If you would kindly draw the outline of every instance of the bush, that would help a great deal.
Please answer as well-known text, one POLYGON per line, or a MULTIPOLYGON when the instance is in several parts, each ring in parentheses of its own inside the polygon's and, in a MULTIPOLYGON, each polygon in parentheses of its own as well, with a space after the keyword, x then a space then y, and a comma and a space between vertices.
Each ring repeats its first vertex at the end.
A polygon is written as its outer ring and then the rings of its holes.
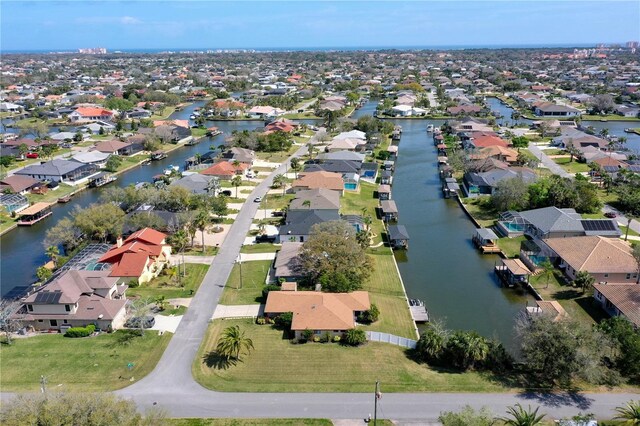
POLYGON ((268 285, 263 288, 262 293, 263 299, 266 301, 267 296, 270 291, 279 291, 281 290, 280 286, 274 285, 268 285))
POLYGON ((327 330, 321 339, 322 343, 327 343, 331 341, 331 336, 329 332, 327 330))
POLYGON ((133 280, 133 279, 128 282, 128 287, 131 288, 135 288, 139 286, 139 284, 137 280, 133 280))
POLYGON ((259 317, 258 319, 257 317, 256 323, 259 325, 265 325, 266 323, 266 319, 263 317, 259 317))
POLYGON ((313 339, 313 341, 317 343, 318 342, 320 342, 320 337, 316 336, 314 336, 313 339))
POLYGON ((64 335, 65 337, 74 338, 87 337, 94 333, 96 327, 92 324, 90 324, 85 327, 73 327, 68 329, 64 335))
POLYGON ((358 318, 358 322, 360 322, 366 324, 370 324, 378 320, 379 318, 379 314, 380 314, 379 310, 375 304, 371 304, 371 305, 370 309, 361 313, 358 318))
POLYGON ((341 337, 336 335, 336 336, 333 337, 333 342, 339 342, 341 341, 341 337))
POLYGON ((358 329, 350 329, 345 333, 344 338, 345 343, 352 346, 358 346, 366 342, 366 334, 364 330, 358 329))
POLYGON ((306 341, 311 340, 311 339, 313 336, 313 331, 307 328, 302 332, 302 336, 306 341))
POLYGON ((289 330, 291 326, 293 313, 291 312, 287 312, 279 315, 275 318, 275 325, 282 328, 289 330))

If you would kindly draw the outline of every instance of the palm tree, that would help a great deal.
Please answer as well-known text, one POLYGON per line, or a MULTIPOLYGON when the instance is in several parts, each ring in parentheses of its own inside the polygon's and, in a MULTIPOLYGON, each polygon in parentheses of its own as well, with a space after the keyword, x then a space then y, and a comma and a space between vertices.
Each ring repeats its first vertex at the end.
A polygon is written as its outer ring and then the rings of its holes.
POLYGON ((273 186, 276 187, 282 187, 283 189, 283 196, 285 195, 286 189, 286 178, 283 174, 279 174, 274 177, 273 182, 273 186))
POLYGON ((372 218, 370 215, 365 215, 363 218, 363 222, 366 227, 367 232, 370 232, 371 230, 372 218))
POLYGON ((545 416, 544 414, 540 415, 537 414, 539 409, 539 407, 532 411, 530 405, 526 411, 518 402, 515 406, 507 408, 507 413, 509 417, 501 418, 505 425, 510 426, 535 426, 541 424, 542 420, 545 416))
POLYGON ((620 407, 616 407, 615 410, 618 414, 614 419, 619 420, 623 420, 624 424, 635 425, 640 425, 640 401, 632 401, 627 402, 626 406, 620 407))
POLYGON ((204 233, 210 224, 211 219, 208 211, 204 210, 200 210, 196 216, 193 221, 195 228, 201 232, 202 238, 202 251, 204 254, 205 250, 204 233))
POLYGON ((238 198, 238 187, 242 185, 242 177, 238 175, 235 175, 231 181, 232 187, 233 185, 236 189, 235 191, 236 193, 236 197, 234 198, 238 198))
POLYGON ((184 251, 189 242, 189 238, 187 234, 184 230, 179 230, 169 237, 169 242, 171 246, 177 249, 178 253, 182 253, 183 273, 185 273, 184 251))
POLYGON ((554 270, 554 266, 553 265, 549 259, 546 259, 538 265, 538 266, 542 268, 542 273, 543 275, 546 279, 546 284, 545 288, 548 288, 549 284, 550 278, 553 274, 554 270))
POLYGON ((308 150, 309 159, 312 160, 315 152, 315 146, 311 143, 310 142, 307 146, 308 150))
POLYGON ((246 337, 244 331, 241 331, 238 325, 225 328, 217 344, 216 350, 219 355, 228 359, 232 357, 239 361, 240 354, 244 351, 248 354, 254 348, 252 340, 250 338, 246 337))
POLYGON ((57 262, 60 252, 58 247, 54 245, 50 246, 46 249, 46 254, 54 264, 54 266, 57 266, 57 262))
POLYGON ((297 174, 301 167, 299 162, 299 158, 297 157, 295 157, 291 159, 290 163, 291 171, 292 169, 295 173, 295 179, 299 178, 298 177, 298 174, 297 174))

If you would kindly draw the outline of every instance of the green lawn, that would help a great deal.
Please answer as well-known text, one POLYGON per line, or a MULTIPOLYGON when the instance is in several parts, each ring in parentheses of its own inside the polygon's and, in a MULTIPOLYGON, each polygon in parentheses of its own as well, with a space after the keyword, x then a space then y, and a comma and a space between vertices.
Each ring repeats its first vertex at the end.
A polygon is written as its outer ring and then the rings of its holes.
POLYGON ((177 282, 177 278, 171 278, 166 275, 161 275, 155 279, 138 287, 127 289, 127 297, 155 298, 159 296, 163 296, 167 299, 186 297, 191 297, 198 289, 210 265, 202 264, 190 264, 186 263, 186 276, 182 278, 182 286, 177 282))
POLYGON ((183 315, 187 312, 187 307, 185 306, 181 306, 181 305, 176 308, 176 307, 169 305, 171 306, 166 306, 164 310, 160 311, 159 312, 160 315, 167 316, 178 316, 183 315))
POLYGON ((564 157, 560 158, 551 158, 555 163, 559 165, 568 172, 572 174, 586 172, 590 171, 589 166, 585 163, 581 163, 575 160, 571 161, 570 157, 564 157))
POLYGON ((191 135, 194 137, 202 137, 206 135, 208 131, 206 128, 191 128, 191 135))
POLYGON ((17 224, 14 219, 9 216, 4 209, 0 212, 0 235, 8 230, 12 228, 17 227, 17 224))
POLYGON ((490 202, 490 199, 487 195, 474 198, 466 198, 462 200, 470 214, 475 218, 482 227, 488 227, 493 226, 498 217, 498 212, 493 207, 490 202))
POLYGON ((288 206, 291 201, 295 198, 295 194, 284 194, 286 195, 278 194, 270 194, 264 197, 260 205, 260 209, 264 209, 281 210, 288 206))
POLYGON ((277 163, 281 163, 286 160, 289 156, 293 155, 300 147, 293 144, 288 151, 268 152, 256 152, 256 157, 264 161, 272 162, 277 163))
POLYGON ((255 325, 252 320, 216 320, 210 326, 192 368, 195 379, 205 387, 221 391, 294 392, 370 392, 376 380, 381 382, 381 392, 417 392, 421 391, 442 392, 499 392, 507 390, 479 373, 440 372, 408 359, 405 350, 397 346, 383 343, 369 343, 361 347, 350 347, 332 343, 322 343, 293 344, 283 337, 283 332, 266 325, 255 325), (255 349, 235 365, 223 365, 214 352, 221 329, 237 324, 252 339, 255 349))
POLYGON ((590 324, 597 322, 608 317, 608 316, 600 307, 596 305, 590 292, 583 293, 580 288, 575 288, 566 282, 561 272, 556 270, 553 276, 551 276, 547 282, 547 277, 542 274, 531 277, 531 284, 540 294, 546 300, 557 300, 563 307, 571 318, 590 324))
POLYGON ((55 190, 51 190, 44 194, 33 194, 31 193, 27 194, 27 199, 32 203, 40 202, 53 203, 57 202, 58 198, 62 198, 83 187, 83 185, 75 186, 69 185, 62 182, 55 190))
POLYGON ((640 119, 636 117, 625 117, 615 114, 611 114, 607 115, 581 115, 582 120, 601 121, 640 121, 640 119))
POLYGON ((520 252, 520 246, 522 242, 526 240, 526 237, 522 236, 511 238, 505 237, 501 238, 497 241, 498 245, 503 252, 510 258, 518 257, 520 252))
POLYGON ((241 249, 241 253, 273 253, 281 249, 281 245, 278 245, 266 243, 257 243, 259 244, 247 245, 243 245, 241 249))
POLYGON ((262 303, 262 290, 265 285, 265 281, 271 265, 272 261, 268 260, 262 261, 242 261, 242 287, 240 290, 240 266, 235 264, 225 287, 219 303, 223 305, 240 305, 262 303))
POLYGON ((363 285, 363 290, 369 291, 370 301, 378 306, 380 313, 379 321, 367 326, 362 326, 363 329, 368 330, 384 332, 414 339, 417 339, 414 323, 409 310, 398 272, 394 263, 390 248, 385 248, 381 254, 369 254, 373 264, 373 271, 367 282, 363 285))
POLYGON ((340 212, 343 214, 348 214, 363 215, 363 209, 366 209, 366 213, 372 217, 372 230, 375 236, 372 240, 372 244, 374 245, 382 241, 382 235, 384 231, 384 225, 382 220, 377 219, 376 209, 379 204, 379 200, 374 197, 374 193, 377 189, 378 185, 365 182, 361 182, 360 187, 358 192, 350 191, 346 191, 341 199, 341 205, 340 212))
MULTIPOLYGON (((218 247, 205 246, 204 254, 200 245, 197 247, 190 247, 186 249, 184 253, 185 255, 200 256, 212 256, 216 255, 218 251, 218 247)), ((197 244, 198 235, 193 243, 197 244)))
POLYGON ((168 118, 176 109, 176 107, 172 106, 165 106, 162 111, 159 111, 149 117, 150 120, 163 120, 168 118))
POLYGON ((67 339, 60 334, 48 334, 27 338, 16 339, 11 346, 4 344, 0 345, 0 380, 4 391, 38 391, 40 387, 40 376, 45 375, 49 388, 58 391, 108 391, 122 388, 129 385, 134 381, 140 380, 154 368, 171 338, 171 332, 160 336, 155 331, 147 331, 144 336, 136 336, 127 341, 128 332, 120 331, 110 334, 102 334, 96 337, 67 339), (135 364, 130 371, 127 367, 128 363, 135 364))
MULTIPOLYGON (((324 419, 168 419, 167 424, 171 426, 332 426, 333 424, 330 420, 324 419)), ((381 425, 391 425, 392 423, 383 420, 378 422, 381 425)))

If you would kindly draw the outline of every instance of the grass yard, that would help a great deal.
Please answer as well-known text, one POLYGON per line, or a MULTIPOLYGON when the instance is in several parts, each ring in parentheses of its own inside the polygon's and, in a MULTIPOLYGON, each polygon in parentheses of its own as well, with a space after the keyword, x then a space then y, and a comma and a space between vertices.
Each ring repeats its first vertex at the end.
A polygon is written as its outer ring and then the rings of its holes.
POLYGON ((131 335, 123 330, 110 334, 102 334, 96 337, 82 338, 66 338, 59 334, 49 334, 26 338, 15 339, 11 346, 4 344, 0 345, 0 379, 4 391, 38 391, 40 387, 40 376, 44 375, 47 379, 49 388, 61 391, 108 391, 122 388, 131 384, 130 379, 139 380, 153 370, 171 338, 171 332, 158 337, 157 332, 147 331, 144 336, 137 336, 127 339, 131 335), (129 372, 128 363, 133 363, 134 367, 129 372))
POLYGON ((295 194, 286 194, 284 195, 280 194, 270 194, 264 197, 260 205, 260 209, 264 209, 281 210, 287 207, 291 201, 295 198, 295 194))
POLYGON ((176 107, 174 106, 167 106, 162 109, 162 111, 157 111, 152 115, 150 116, 149 120, 163 120, 168 118, 174 111, 175 113, 176 107))
MULTIPOLYGON (((185 250, 184 255, 199 256, 213 256, 217 254, 219 249, 218 247, 205 246, 205 250, 203 254, 201 245, 198 246, 190 247, 185 250)), ((198 238, 196 235, 196 241, 198 238)), ((197 241, 194 242, 197 244, 197 241)))
POLYGON ((624 117, 616 114, 600 115, 592 115, 587 114, 580 116, 583 121, 587 120, 594 121, 636 121, 634 122, 640 121, 640 119, 636 117, 624 117))
POLYGON ((283 332, 268 326, 254 325, 252 320, 217 320, 211 324, 192 368, 195 379, 205 387, 221 391, 294 392, 370 392, 376 380, 381 380, 381 392, 414 392, 421 391, 444 392, 498 392, 507 390, 479 373, 440 372, 410 360, 403 349, 397 346, 381 343, 369 343, 361 347, 348 347, 333 343, 321 344, 317 343, 293 344, 288 340, 282 338, 283 332), (223 328, 238 324, 253 341, 255 350, 235 365, 224 365, 214 353, 218 338, 223 328))
POLYGON ((369 291, 371 303, 376 304, 380 311, 379 321, 367 326, 362 326, 363 329, 367 330, 384 332, 410 338, 416 339, 415 326, 408 307, 400 278, 396 268, 391 250, 386 248, 386 253, 369 255, 373 263, 373 273, 362 289, 369 291))
POLYGON ((498 213, 491 205, 489 197, 485 196, 484 197, 466 198, 462 200, 470 214, 475 218, 482 227, 486 227, 493 226, 495 221, 498 219, 498 213))
POLYGON ((255 253, 274 253, 280 249, 282 245, 278 245, 266 243, 259 243, 251 245, 243 245, 241 249, 241 253, 248 253, 246 254, 255 253))
MULTIPOLYGON (((164 422, 170 426, 332 426, 333 424, 330 420, 326 419, 169 419, 164 422)), ((385 420, 377 422, 381 425, 393 425, 385 420)))
POLYGON ((575 288, 566 282, 560 271, 555 271, 554 275, 549 278, 548 287, 547 284, 547 277, 542 274, 531 277, 531 284, 545 300, 557 300, 567 312, 570 317, 586 323, 592 324, 608 317, 608 316, 600 307, 596 305, 590 292, 583 293, 580 288, 575 288))
POLYGON ((581 173, 590 171, 589 166, 585 163, 581 163, 575 160, 571 162, 569 157, 562 157, 560 158, 554 158, 552 159, 555 163, 559 165, 565 170, 569 173, 573 174, 577 173, 581 173))
POLYGON ((370 215, 373 220, 371 226, 375 236, 372 240, 373 245, 383 241, 382 236, 384 229, 384 225, 382 220, 377 219, 376 209, 379 204, 379 200, 374 197, 374 191, 377 190, 377 185, 365 182, 361 182, 360 187, 358 192, 349 191, 345 191, 344 195, 341 200, 341 205, 340 212, 343 214, 349 214, 362 215, 364 209, 366 209, 366 213, 370 215))
POLYGON ((160 296, 165 296, 166 299, 189 297, 193 296, 199 287, 210 265, 202 264, 192 264, 186 263, 186 276, 182 278, 182 287, 177 283, 177 277, 174 278, 167 275, 161 275, 150 282, 134 288, 130 288, 126 291, 128 297, 154 298, 160 296))
POLYGON ((277 163, 281 163, 285 161, 288 157, 294 154, 300 147, 293 144, 288 151, 268 152, 256 152, 256 157, 261 160, 269 162, 277 163))
POLYGON ((61 183, 55 190, 51 190, 46 193, 41 195, 37 194, 28 193, 26 196, 28 200, 32 203, 41 202, 52 203, 57 202, 58 198, 64 197, 68 195, 82 187, 83 185, 74 186, 63 183, 61 183))
POLYGON ((265 281, 271 265, 272 261, 268 260, 262 261, 250 261, 242 262, 242 287, 240 290, 240 266, 235 264, 221 296, 219 303, 223 305, 244 305, 249 304, 262 303, 262 290, 265 285, 265 281))
POLYGON ((527 239, 523 236, 518 236, 520 237, 510 238, 506 237, 498 239, 497 243, 501 250, 510 258, 519 257, 521 243, 527 239))

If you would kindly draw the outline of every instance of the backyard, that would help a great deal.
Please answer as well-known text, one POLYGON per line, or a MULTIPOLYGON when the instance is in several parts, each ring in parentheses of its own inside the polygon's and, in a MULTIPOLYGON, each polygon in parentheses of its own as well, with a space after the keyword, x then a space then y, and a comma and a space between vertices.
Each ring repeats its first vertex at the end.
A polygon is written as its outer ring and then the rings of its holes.
POLYGON ((374 197, 374 193, 377 189, 377 185, 361 182, 360 187, 358 192, 350 191, 345 191, 344 195, 341 200, 341 204, 340 213, 344 214, 363 215, 363 209, 366 209, 366 214, 370 215, 373 219, 371 225, 372 231, 376 235, 372 240, 372 244, 375 245, 382 242, 382 234, 384 231, 384 225, 382 221, 377 218, 376 208, 379 206, 379 200, 374 197))
POLYGON ((178 281, 177 274, 173 276, 168 275, 163 272, 160 276, 147 283, 141 285, 127 290, 127 297, 132 297, 149 298, 153 299, 160 296, 164 296, 167 299, 186 297, 192 297, 199 287, 210 265, 202 264, 185 264, 186 274, 182 279, 182 286, 178 281))
POLYGON ((41 376, 46 376, 49 388, 63 391, 106 391, 122 388, 147 375, 156 365, 171 338, 171 333, 164 333, 161 337, 154 331, 148 331, 141 337, 126 331, 119 331, 114 333, 85 338, 66 338, 59 334, 49 334, 26 338, 14 339, 12 345, 0 344, 0 380, 4 391, 39 391, 41 376), (132 368, 127 367, 131 362, 132 368))
POLYGON ((491 381, 478 373, 440 372, 415 362, 408 358, 405 350, 397 346, 383 343, 368 343, 361 347, 351 347, 333 343, 319 343, 293 344, 283 337, 283 332, 268 325, 255 325, 252 320, 216 320, 210 326, 192 368, 196 380, 205 387, 221 391, 292 392, 370 392, 373 383, 380 379, 382 392, 452 391, 467 392, 495 392, 506 391, 502 386, 491 381), (239 325, 253 341, 255 349, 234 365, 225 365, 214 352, 218 337, 223 329, 233 325, 239 325), (292 372, 305 372, 302 374, 292 374, 292 372))

